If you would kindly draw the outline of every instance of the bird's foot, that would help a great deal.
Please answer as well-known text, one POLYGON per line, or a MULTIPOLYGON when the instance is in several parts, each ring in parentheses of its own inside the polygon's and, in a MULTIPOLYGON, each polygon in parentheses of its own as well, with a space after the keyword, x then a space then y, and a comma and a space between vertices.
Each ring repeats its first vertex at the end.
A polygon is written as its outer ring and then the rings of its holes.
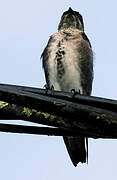
POLYGON ((50 89, 51 90, 51 94, 54 95, 54 86, 52 85, 50 89))
POLYGON ((54 88, 53 84, 50 88, 46 83, 44 86, 44 87, 46 90, 46 92, 44 93, 48 94, 49 92, 50 90, 50 92, 53 96, 54 92, 54 88))
POLYGON ((49 86, 46 84, 42 87, 45 88, 46 91, 45 92, 46 96, 47 95, 49 90, 49 86))
POLYGON ((71 92, 73 94, 72 98, 74 98, 77 94, 81 94, 80 89, 77 91, 74 89, 72 89, 71 92))

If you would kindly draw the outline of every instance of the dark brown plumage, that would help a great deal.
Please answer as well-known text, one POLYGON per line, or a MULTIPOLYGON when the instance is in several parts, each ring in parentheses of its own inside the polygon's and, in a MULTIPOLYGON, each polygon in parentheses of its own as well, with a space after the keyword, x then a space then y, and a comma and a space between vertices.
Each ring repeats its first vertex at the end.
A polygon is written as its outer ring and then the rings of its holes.
MULTIPOLYGON (((73 88, 74 89, 82 94, 87 95, 91 95, 93 76, 93 54, 90 42, 88 38, 84 32, 84 26, 82 17, 78 12, 74 11, 70 8, 69 9, 69 10, 63 13, 60 23, 59 22, 58 32, 57 32, 51 36, 45 49, 42 55, 44 71, 45 71, 45 76, 47 84, 49 87, 54 86, 55 91, 56 90, 62 91, 66 91, 70 92, 73 88)), ((85 142, 86 138, 84 137, 78 136, 80 137, 63 137, 66 146, 69 154, 72 161, 75 166, 80 162, 85 163, 86 161, 86 157, 87 153, 86 144, 85 142)))

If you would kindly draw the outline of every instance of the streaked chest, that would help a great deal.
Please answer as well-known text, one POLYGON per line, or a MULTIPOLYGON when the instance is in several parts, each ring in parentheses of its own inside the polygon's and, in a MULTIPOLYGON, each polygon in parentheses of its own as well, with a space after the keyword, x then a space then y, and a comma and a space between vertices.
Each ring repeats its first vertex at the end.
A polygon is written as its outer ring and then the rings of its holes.
POLYGON ((51 44, 49 47, 49 53, 50 51, 48 62, 49 73, 49 77, 50 85, 53 85, 56 90, 70 91, 72 89, 80 90, 82 93, 82 90, 80 80, 80 58, 80 54, 77 49, 78 43, 81 40, 72 38, 72 35, 68 33, 60 33, 56 35, 58 36, 52 37, 56 39, 51 44))

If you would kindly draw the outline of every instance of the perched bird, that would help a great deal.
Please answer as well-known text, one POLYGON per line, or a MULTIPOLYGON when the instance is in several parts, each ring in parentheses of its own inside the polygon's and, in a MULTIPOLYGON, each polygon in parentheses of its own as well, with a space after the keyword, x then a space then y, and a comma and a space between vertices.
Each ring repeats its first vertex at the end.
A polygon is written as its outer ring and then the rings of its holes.
MULTIPOLYGON (((90 42, 88 38, 84 32, 84 28, 83 19, 79 12, 75 11, 70 8, 69 7, 68 11, 64 12, 61 18, 61 20, 58 27, 58 32, 57 32, 51 36, 46 47, 45 48, 42 54, 43 67, 45 72, 45 76, 47 85, 50 89, 53 85, 55 90, 70 92, 73 88, 74 89, 84 95, 91 95, 93 76, 93 54, 90 42)), ((75 167, 80 162, 85 163, 87 158, 87 153, 86 138, 81 136, 77 136, 79 137, 63 137, 66 146, 70 157, 75 167)))

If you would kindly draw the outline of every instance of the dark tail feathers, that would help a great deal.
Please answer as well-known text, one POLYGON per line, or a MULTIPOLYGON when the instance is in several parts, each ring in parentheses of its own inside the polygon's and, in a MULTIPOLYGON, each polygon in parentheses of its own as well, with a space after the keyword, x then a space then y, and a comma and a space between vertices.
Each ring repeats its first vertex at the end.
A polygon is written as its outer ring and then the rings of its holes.
POLYGON ((79 162, 84 163, 87 161, 88 163, 88 139, 84 137, 78 136, 80 137, 65 137, 67 136, 63 137, 65 144, 67 148, 67 150, 74 166, 78 166, 77 165, 79 162), (86 141, 86 148, 85 145, 85 139, 86 141))

